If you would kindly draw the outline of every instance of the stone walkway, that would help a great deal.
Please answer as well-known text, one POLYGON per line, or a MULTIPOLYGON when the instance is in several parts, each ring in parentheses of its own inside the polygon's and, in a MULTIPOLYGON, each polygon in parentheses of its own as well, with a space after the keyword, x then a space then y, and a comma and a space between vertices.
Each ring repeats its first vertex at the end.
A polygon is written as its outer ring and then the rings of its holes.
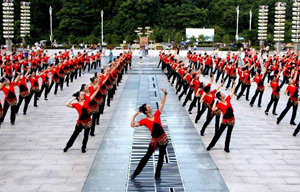
MULTIPOLYGON (((70 84, 70 87, 64 87, 64 91, 60 92, 55 96, 52 89, 47 101, 43 100, 43 96, 38 102, 39 108, 33 108, 33 99, 31 102, 26 116, 23 115, 21 109, 17 117, 15 126, 11 126, 9 122, 9 116, 7 116, 1 129, 0 140, 0 191, 53 191, 57 192, 76 191, 81 191, 97 152, 105 131, 109 123, 116 105, 116 101, 111 101, 111 107, 106 107, 103 115, 101 115, 100 124, 96 128, 95 137, 90 137, 87 146, 87 153, 81 154, 81 144, 83 137, 82 132, 78 137, 73 146, 67 153, 63 153, 63 149, 74 130, 78 113, 73 109, 65 107, 65 103, 71 98, 73 93, 77 91, 83 83, 89 83, 93 72, 87 73, 70 84)), ((114 100, 118 100, 127 76, 125 75, 122 83, 116 93, 114 100)))
MULTIPOLYGON (((230 191, 236 192, 247 191, 255 192, 260 191, 269 192, 300 191, 300 136, 294 137, 291 135, 296 127, 289 124, 291 116, 292 110, 289 111, 286 116, 278 126, 276 123, 277 116, 272 115, 271 109, 268 116, 263 113, 269 101, 271 93, 271 88, 266 87, 263 97, 261 109, 257 107, 258 98, 252 109, 243 96, 238 102, 234 95, 232 102, 236 119, 236 124, 233 130, 229 155, 223 151, 226 132, 223 135, 215 147, 210 153, 230 191)), ((207 147, 214 134, 214 121, 206 128, 205 136, 200 137, 207 147)), ((201 118, 197 125, 194 123, 197 112, 195 107, 193 113, 190 117, 199 134, 200 130, 206 119, 206 112, 201 118)), ((277 112, 279 116, 285 107, 289 96, 281 94, 280 102, 278 103, 277 112)), ((249 98, 251 99, 254 94, 256 87, 254 82, 251 87, 249 98)), ((210 78, 201 76, 201 80, 208 84, 210 78)), ((298 124, 300 120, 299 109, 298 107, 298 114, 295 121, 298 124)), ((226 95, 230 92, 223 87, 220 91, 224 92, 226 95)), ((190 103, 189 101, 185 108, 187 112, 190 103)), ((212 88, 217 87, 216 83, 212 88)))

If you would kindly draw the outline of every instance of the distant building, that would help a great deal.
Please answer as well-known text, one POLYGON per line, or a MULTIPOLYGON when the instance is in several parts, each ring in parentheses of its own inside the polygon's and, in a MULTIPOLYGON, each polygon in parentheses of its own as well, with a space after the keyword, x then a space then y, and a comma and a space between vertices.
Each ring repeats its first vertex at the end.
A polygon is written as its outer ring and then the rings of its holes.
POLYGON ((186 28, 186 38, 188 42, 193 35, 197 40, 198 42, 198 39, 199 35, 203 35, 205 39, 205 42, 213 42, 214 40, 215 29, 198 28, 186 28))

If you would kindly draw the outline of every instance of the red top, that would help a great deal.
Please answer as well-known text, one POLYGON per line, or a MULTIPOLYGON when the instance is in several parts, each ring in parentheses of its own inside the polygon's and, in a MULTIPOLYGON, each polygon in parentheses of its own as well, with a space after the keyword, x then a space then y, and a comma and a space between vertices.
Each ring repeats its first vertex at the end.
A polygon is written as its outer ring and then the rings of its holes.
POLYGON ((30 84, 31 82, 31 89, 34 87, 39 87, 39 81, 38 83, 39 75, 38 75, 34 77, 30 77, 29 80, 30 84))
POLYGON ((293 83, 291 86, 290 84, 287 88, 287 90, 290 94, 290 99, 295 99, 293 100, 298 99, 298 90, 297 85, 296 87, 293 83))
POLYGON ((5 95, 5 99, 7 99, 12 100, 10 99, 15 99, 16 97, 14 86, 15 86, 15 82, 14 81, 10 83, 9 87, 8 89, 5 85, 2 89, 2 91, 3 91, 5 95))
POLYGON ((231 96, 230 95, 225 99, 227 103, 226 105, 223 103, 219 102, 216 106, 218 109, 219 110, 221 111, 223 115, 223 119, 222 123, 224 123, 229 120, 234 120, 233 108, 230 101, 231 100, 231 96))
POLYGON ((146 118, 143 119, 138 122, 141 126, 145 126, 149 129, 152 134, 153 131, 153 127, 154 123, 156 123, 160 125, 162 127, 161 121, 160 118, 161 113, 158 109, 154 115, 154 121, 152 121, 146 118))
POLYGON ((253 81, 257 83, 257 88, 264 88, 263 78, 263 74, 258 75, 260 76, 254 78, 253 81))
POLYGON ((88 97, 87 96, 83 104, 84 105, 82 105, 78 103, 74 103, 73 102, 72 107, 76 109, 79 115, 77 122, 77 124, 79 124, 86 121, 87 120, 91 119, 90 117, 89 106, 90 98, 88 97))
POLYGON ((42 83, 44 83, 48 82, 49 83, 48 71, 44 71, 46 72, 41 75, 42 81, 42 83))
POLYGON ((209 105, 211 109, 215 96, 217 90, 216 89, 212 91, 211 90, 211 95, 206 94, 203 98, 203 101, 206 103, 204 104, 209 104, 209 105))
POLYGON ((275 95, 280 93, 280 88, 278 80, 278 78, 276 78, 276 82, 271 82, 270 84, 272 88, 272 95, 275 95))

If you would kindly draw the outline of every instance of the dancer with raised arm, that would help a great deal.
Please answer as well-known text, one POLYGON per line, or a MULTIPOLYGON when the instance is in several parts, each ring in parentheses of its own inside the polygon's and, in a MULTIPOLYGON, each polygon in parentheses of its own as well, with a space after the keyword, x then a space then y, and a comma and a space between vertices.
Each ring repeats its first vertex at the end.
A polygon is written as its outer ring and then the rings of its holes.
POLYGON ((231 104, 231 98, 234 93, 235 89, 235 83, 233 82, 234 83, 232 88, 230 94, 226 97, 223 93, 219 92, 216 94, 216 98, 214 99, 214 103, 211 111, 215 111, 219 110, 221 111, 223 115, 223 119, 219 130, 217 131, 208 147, 207 148, 208 151, 215 146, 215 145, 219 139, 226 127, 228 127, 225 143, 225 147, 224 150, 228 153, 230 152, 229 148, 231 135, 235 122, 235 116, 234 118, 233 108, 231 104), (217 103, 218 99, 219 101, 218 105, 217 103))
POLYGON ((132 175, 131 174, 131 179, 133 179, 138 175, 139 175, 147 163, 152 154, 156 149, 157 145, 159 148, 159 156, 156 170, 155 175, 155 179, 158 180, 160 179, 161 168, 162 168, 165 152, 166 154, 166 149, 168 142, 168 140, 161 123, 160 116, 166 100, 167 92, 165 89, 161 89, 164 93, 164 95, 161 101, 159 108, 155 113, 154 115, 152 114, 153 110, 148 104, 144 104, 140 107, 138 112, 136 112, 132 118, 131 123, 131 127, 135 128, 133 127, 145 126, 150 130, 152 138, 151 138, 149 146, 147 152, 143 158, 140 161, 136 169, 132 175), (135 122, 135 119, 137 115, 141 112, 147 116, 146 118, 139 121, 140 122, 135 122))
POLYGON ((67 107, 76 109, 79 115, 75 129, 71 137, 67 143, 65 148, 62 151, 67 152, 70 147, 72 147, 73 144, 80 132, 84 129, 84 136, 82 144, 82 153, 86 153, 86 147, 88 140, 90 129, 92 125, 92 121, 89 106, 90 101, 94 99, 95 96, 99 90, 98 86, 96 90, 90 97, 85 97, 85 92, 81 91, 79 91, 74 94, 73 93, 73 98, 69 100, 66 104, 67 107), (79 101, 76 103, 71 103, 75 100, 79 101))

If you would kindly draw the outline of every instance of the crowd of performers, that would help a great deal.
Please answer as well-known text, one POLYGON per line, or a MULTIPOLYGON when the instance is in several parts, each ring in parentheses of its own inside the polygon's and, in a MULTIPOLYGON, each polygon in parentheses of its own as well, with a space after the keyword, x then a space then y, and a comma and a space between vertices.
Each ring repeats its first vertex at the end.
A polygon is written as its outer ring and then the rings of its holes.
MULTIPOLYGON (((101 54, 98 50, 97 53, 89 53, 89 51, 78 52, 76 55, 71 51, 62 51, 53 55, 47 55, 47 51, 43 50, 38 51, 13 53, 9 55, 5 53, 0 55, 1 75, 0 84, 0 88, 5 94, 3 105, 0 100, 0 127, 3 122, 9 109, 11 110, 10 117, 11 126, 15 124, 17 114, 22 106, 24 100, 23 111, 23 115, 26 115, 30 102, 33 97, 33 106, 38 108, 38 100, 43 96, 45 100, 48 100, 48 95, 54 86, 54 94, 56 95, 59 88, 62 92, 65 83, 67 86, 83 74, 85 70, 89 71, 94 69, 101 68, 101 54), (53 57, 54 62, 50 62, 53 57), (17 91, 16 87, 20 88, 17 91)), ((74 141, 80 132, 85 128, 85 133, 82 151, 84 153, 89 134, 95 136, 95 124, 99 125, 100 114, 103 113, 105 105, 109 106, 118 84, 121 80, 123 73, 127 71, 132 59, 132 52, 130 51, 122 54, 113 60, 109 65, 102 68, 101 73, 96 73, 89 84, 83 85, 78 93, 74 94, 74 98, 78 100, 77 104, 69 102, 67 106, 74 108, 78 111, 79 115, 75 130, 64 151, 71 147, 74 141)))
MULTIPOLYGON (((217 51, 210 55, 206 53, 202 54, 189 51, 186 58, 184 60, 178 55, 163 51, 159 53, 160 61, 158 65, 167 76, 169 81, 176 91, 180 101, 184 95, 183 107, 190 101, 191 101, 188 111, 190 115, 195 107, 197 111, 195 122, 196 124, 207 110, 206 120, 200 132, 201 136, 203 136, 207 127, 214 118, 215 120, 215 134, 211 142, 207 148, 209 150, 213 148, 227 126, 227 133, 224 151, 230 152, 229 148, 231 135, 235 122, 234 110, 231 104, 231 100, 234 94, 237 100, 245 96, 246 101, 250 101, 249 104, 252 108, 258 96, 258 102, 257 106, 261 107, 263 94, 266 87, 270 87, 272 91, 269 102, 264 114, 269 115, 269 109, 273 106, 272 114, 277 115, 276 108, 282 93, 287 94, 289 98, 286 106, 277 119, 278 125, 292 107, 292 115, 290 121, 290 125, 296 125, 295 120, 297 112, 299 97, 299 85, 300 67, 299 52, 288 51, 285 55, 278 55, 268 56, 265 58, 258 54, 247 55, 242 59, 239 53, 232 53, 228 52, 225 58, 219 57, 217 51), (206 84, 200 80, 200 75, 204 76, 210 76, 210 82, 206 84), (254 95, 250 99, 250 88, 253 83, 257 86, 254 95), (222 87, 231 90, 228 96, 218 90, 222 87), (222 113, 222 119, 220 125, 220 117, 222 113)), ((296 136, 300 129, 300 122, 292 135, 296 136)))

